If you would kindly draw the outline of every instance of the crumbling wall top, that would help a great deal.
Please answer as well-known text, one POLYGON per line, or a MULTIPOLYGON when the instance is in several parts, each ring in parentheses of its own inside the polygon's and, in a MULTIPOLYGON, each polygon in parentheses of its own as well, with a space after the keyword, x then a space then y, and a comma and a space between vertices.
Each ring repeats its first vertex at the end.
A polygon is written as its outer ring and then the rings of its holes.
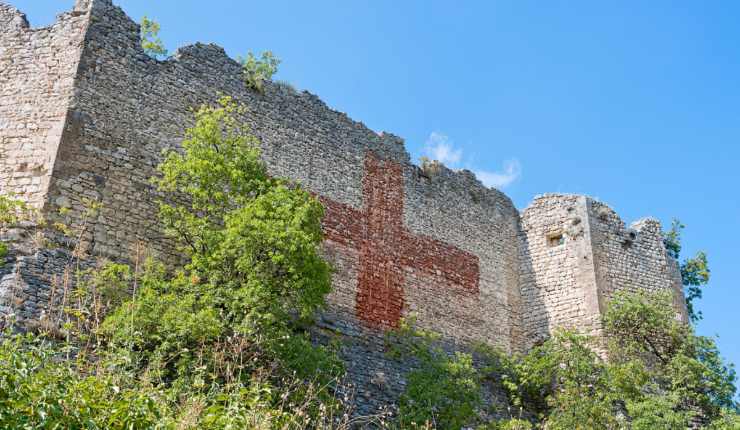
POLYGON ((26 15, 21 12, 17 9, 7 4, 0 2, 0 28, 7 29, 15 28, 18 29, 29 29, 29 24, 26 15))

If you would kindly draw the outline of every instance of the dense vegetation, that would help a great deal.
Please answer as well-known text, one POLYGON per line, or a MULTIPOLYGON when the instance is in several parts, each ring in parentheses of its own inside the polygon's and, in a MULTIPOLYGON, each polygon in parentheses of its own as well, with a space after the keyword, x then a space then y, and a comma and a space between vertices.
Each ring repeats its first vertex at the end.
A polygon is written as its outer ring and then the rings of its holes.
MULTIPOLYGON (((330 266, 320 257, 322 206, 297 184, 267 175, 257 140, 239 120, 244 109, 225 96, 217 106, 200 108, 179 152, 168 153, 153 183, 166 199, 159 204, 162 226, 187 258, 182 264, 162 264, 138 249, 129 265, 101 262, 94 268, 82 268, 75 259, 70 265, 71 281, 52 290, 53 308, 24 335, 7 327, 0 343, 0 429, 245 429, 349 428, 354 425, 348 388, 342 383, 343 369, 331 346, 316 346, 307 331, 330 289, 330 266)), ((668 429, 701 426, 712 429, 740 429, 734 369, 722 361, 713 339, 695 335, 692 326, 677 321, 670 294, 619 294, 612 299, 602 323, 604 336, 597 339, 571 331, 561 331, 525 354, 508 355, 481 344, 472 351, 450 351, 436 334, 416 328, 411 319, 389 335, 390 355, 418 363, 409 375, 395 421, 375 423, 387 428, 560 429, 668 429), (491 404, 486 393, 503 392, 505 399, 491 404)), ((687 299, 694 319, 699 315, 693 306, 709 276, 704 253, 680 265, 685 284, 691 287, 687 299)), ((28 206, 6 197, 0 197, 0 230, 33 216, 28 206)), ((67 236, 77 258, 84 252, 84 221, 72 227, 56 222, 55 228, 67 236)), ((679 223, 666 236, 667 249, 678 259, 680 250, 679 223)))
POLYGON ((395 353, 410 353, 419 359, 420 366, 409 375, 407 388, 400 405, 400 419, 434 428, 456 429, 477 422, 481 429, 682 429, 695 425, 715 429, 740 429, 738 407, 733 398, 736 393, 734 368, 723 362, 713 339, 695 335, 692 327, 677 320, 670 293, 619 294, 614 297, 603 320, 605 340, 601 341, 572 331, 559 331, 547 341, 524 354, 507 355, 481 344, 474 353, 447 353, 438 344, 434 335, 405 324, 394 334, 394 344, 402 345, 395 353), (507 394, 508 405, 504 410, 484 410, 481 394, 485 385, 493 385, 507 394), (505 417, 497 420, 486 417, 486 412, 505 417))
MULTIPOLYGON (((320 256, 322 205, 298 185, 269 176, 259 156, 258 142, 236 118, 242 109, 225 97, 217 107, 204 107, 196 112, 196 125, 187 131, 182 152, 171 152, 161 165, 156 185, 172 201, 188 203, 161 203, 161 219, 167 233, 180 244, 188 262, 171 270, 145 256, 135 255, 133 267, 107 262, 94 269, 75 269, 75 285, 65 285, 58 313, 50 312, 35 329, 38 333, 21 335, 6 331, 0 346, 0 429, 60 428, 117 429, 170 428, 202 428, 206 429, 340 427, 350 424, 340 378, 343 368, 328 347, 313 346, 305 330, 330 288, 330 267, 320 256)), ((3 199, 3 221, 16 222, 20 207, 3 199)))

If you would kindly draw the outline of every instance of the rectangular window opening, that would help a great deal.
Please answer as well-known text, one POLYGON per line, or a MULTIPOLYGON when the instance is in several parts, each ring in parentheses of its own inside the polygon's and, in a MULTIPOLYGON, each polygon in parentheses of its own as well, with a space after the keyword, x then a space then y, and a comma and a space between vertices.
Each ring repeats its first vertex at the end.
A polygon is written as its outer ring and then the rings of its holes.
POLYGON ((547 238, 547 243, 549 247, 555 247, 563 245, 566 242, 562 233, 553 233, 555 234, 548 235, 547 238))

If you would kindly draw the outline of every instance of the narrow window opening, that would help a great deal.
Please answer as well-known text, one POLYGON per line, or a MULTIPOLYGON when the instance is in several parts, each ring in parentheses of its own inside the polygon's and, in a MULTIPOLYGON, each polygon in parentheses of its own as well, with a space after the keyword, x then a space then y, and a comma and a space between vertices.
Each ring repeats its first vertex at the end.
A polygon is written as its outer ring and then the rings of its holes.
POLYGON ((554 234, 548 235, 547 239, 547 243, 549 247, 555 247, 563 245, 566 242, 562 233, 556 233, 554 234))

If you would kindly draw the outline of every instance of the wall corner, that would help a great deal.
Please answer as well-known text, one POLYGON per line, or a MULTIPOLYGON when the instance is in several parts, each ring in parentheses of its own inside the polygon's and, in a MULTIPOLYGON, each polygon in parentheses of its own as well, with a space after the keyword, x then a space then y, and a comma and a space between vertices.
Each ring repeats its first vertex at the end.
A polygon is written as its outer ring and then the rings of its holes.
POLYGON ((593 334, 599 334, 601 327, 601 320, 604 308, 602 283, 599 274, 597 257, 598 233, 594 228, 591 216, 592 212, 592 199, 586 196, 579 196, 577 211, 578 218, 581 219, 583 240, 576 250, 577 256, 577 283, 583 291, 584 305, 584 329, 593 334))

